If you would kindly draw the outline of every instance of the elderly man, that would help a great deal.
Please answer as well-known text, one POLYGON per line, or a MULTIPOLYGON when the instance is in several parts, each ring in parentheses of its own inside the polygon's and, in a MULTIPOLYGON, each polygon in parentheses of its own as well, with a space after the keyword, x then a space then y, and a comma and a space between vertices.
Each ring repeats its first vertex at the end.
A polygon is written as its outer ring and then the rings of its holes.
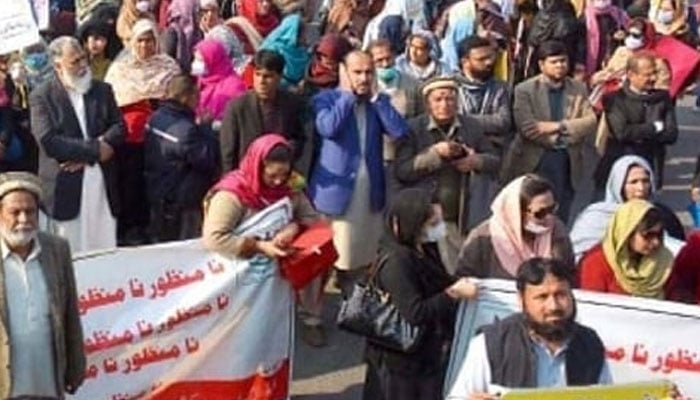
POLYGON ((589 101, 585 85, 567 76, 569 69, 568 49, 560 42, 550 41, 540 44, 537 52, 541 74, 519 84, 515 89, 513 110, 517 133, 505 159, 502 174, 505 182, 528 173, 535 173, 547 179, 552 183, 559 206, 557 214, 562 221, 567 222, 576 187, 580 184, 583 170, 583 147, 586 136, 593 135, 596 128, 597 120, 589 101))
POLYGON ((447 400, 495 400, 500 397, 491 388, 495 385, 507 388, 542 388, 591 385, 613 383, 609 368, 605 358, 605 347, 595 331, 576 322, 576 307, 572 289, 574 285, 573 269, 559 261, 539 258, 533 258, 522 264, 518 271, 516 283, 521 312, 482 328, 482 332, 470 341, 468 353, 447 396, 447 400))
POLYGON ((409 135, 398 141, 395 173, 399 183, 408 186, 422 186, 436 193, 443 210, 446 227, 446 236, 438 242, 442 258, 448 272, 454 273, 459 250, 468 231, 467 223, 470 198, 479 194, 469 192, 469 182, 471 177, 498 171, 500 160, 489 141, 484 135, 479 124, 469 116, 458 115, 458 84, 453 78, 434 78, 426 83, 422 90, 426 106, 426 113, 409 121, 410 131, 409 135))
POLYGON ((341 258, 336 262, 338 283, 345 292, 350 288, 352 280, 350 272, 369 265, 376 256, 378 242, 383 231, 382 214, 385 204, 385 176, 382 153, 382 133, 397 139, 409 131, 404 120, 391 104, 388 95, 377 92, 374 66, 370 55, 361 51, 352 51, 339 66, 339 88, 322 91, 313 98, 316 130, 319 136, 318 155, 310 177, 309 196, 317 209, 333 218, 334 239, 341 258))
POLYGON ((0 270, 4 282, 0 285, 2 304, 0 308, 0 361, 5 367, 0 369, 0 399, 63 399, 65 393, 74 393, 82 383, 86 363, 83 351, 83 340, 78 308, 78 301, 69 245, 64 239, 37 231, 39 207, 43 196, 38 178, 34 175, 22 172, 0 173, 0 251, 2 255, 0 270))
POLYGON ((77 252, 116 247, 116 224, 115 217, 118 213, 117 179, 114 158, 114 149, 124 141, 124 124, 110 85, 92 79, 86 54, 77 39, 64 36, 56 39, 49 45, 50 55, 54 64, 55 76, 35 89, 30 96, 31 130, 40 146, 39 173, 45 186, 46 199, 47 229, 67 239, 73 251, 77 252))

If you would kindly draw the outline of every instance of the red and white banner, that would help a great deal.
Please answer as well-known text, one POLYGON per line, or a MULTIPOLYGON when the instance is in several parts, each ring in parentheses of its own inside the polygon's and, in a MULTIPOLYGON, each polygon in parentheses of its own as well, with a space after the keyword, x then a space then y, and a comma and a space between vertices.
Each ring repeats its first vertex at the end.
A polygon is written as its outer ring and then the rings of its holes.
MULTIPOLYGON (((158 246, 118 250, 112 253, 76 260, 75 265, 87 363, 87 379, 72 400, 190 399, 213 400, 249 399, 275 400, 288 398, 293 344, 293 295, 289 284, 280 277, 276 262, 261 256, 248 260, 231 260, 201 249, 198 240, 158 246)), ((288 222, 291 215, 291 205, 284 201, 272 206, 245 223, 241 230, 263 236, 271 235, 288 222)))
MULTIPOLYGON (((577 321, 594 329, 603 340, 614 383, 628 383, 664 379, 672 381, 677 384, 683 394, 692 399, 700 399, 700 306, 624 296, 576 290, 575 295, 577 306, 577 321)), ((462 304, 459 311, 450 363, 445 383, 446 391, 449 391, 463 365, 469 342, 479 327, 519 311, 516 294, 515 281, 485 280, 477 301, 462 304)))

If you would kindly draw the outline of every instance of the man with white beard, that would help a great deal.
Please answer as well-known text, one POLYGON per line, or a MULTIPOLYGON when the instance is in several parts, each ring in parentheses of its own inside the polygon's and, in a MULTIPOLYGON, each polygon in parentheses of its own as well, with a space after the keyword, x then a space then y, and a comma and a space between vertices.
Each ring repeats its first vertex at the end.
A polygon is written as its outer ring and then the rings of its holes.
POLYGON ((119 211, 114 151, 123 141, 125 129, 121 114, 116 104, 111 86, 92 79, 86 53, 75 38, 64 36, 56 39, 48 46, 56 76, 38 87, 30 94, 31 130, 40 146, 39 172, 46 195, 46 230, 66 238, 75 253, 116 247, 116 223, 115 218, 119 211))
POLYGON ((39 206, 43 197, 39 179, 35 175, 24 172, 0 173, 0 277, 0 366, 0 399, 63 399, 65 393, 74 393, 82 383, 86 365, 73 266, 69 246, 64 239, 38 231, 39 206))

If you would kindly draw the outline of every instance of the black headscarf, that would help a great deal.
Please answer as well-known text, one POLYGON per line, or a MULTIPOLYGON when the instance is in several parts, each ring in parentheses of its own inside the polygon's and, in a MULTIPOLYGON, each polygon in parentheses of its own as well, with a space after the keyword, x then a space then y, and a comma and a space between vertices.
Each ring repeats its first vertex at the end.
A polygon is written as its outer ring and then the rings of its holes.
POLYGON ((532 26, 528 35, 528 41, 531 46, 536 47, 541 43, 551 40, 557 40, 566 43, 571 39, 575 39, 579 31, 578 26, 579 23, 572 4, 567 0, 543 0, 542 8, 536 15, 533 21, 532 26))

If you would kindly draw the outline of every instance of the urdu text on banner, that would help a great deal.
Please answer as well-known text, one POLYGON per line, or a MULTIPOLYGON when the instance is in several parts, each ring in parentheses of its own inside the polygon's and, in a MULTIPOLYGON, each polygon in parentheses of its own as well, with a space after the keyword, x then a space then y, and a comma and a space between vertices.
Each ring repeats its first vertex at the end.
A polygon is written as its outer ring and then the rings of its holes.
POLYGON ((33 5, 27 0, 14 0, 10 1, 3 1, 0 10, 0 54, 8 54, 12 52, 34 44, 40 41, 39 30, 33 12, 33 5))

